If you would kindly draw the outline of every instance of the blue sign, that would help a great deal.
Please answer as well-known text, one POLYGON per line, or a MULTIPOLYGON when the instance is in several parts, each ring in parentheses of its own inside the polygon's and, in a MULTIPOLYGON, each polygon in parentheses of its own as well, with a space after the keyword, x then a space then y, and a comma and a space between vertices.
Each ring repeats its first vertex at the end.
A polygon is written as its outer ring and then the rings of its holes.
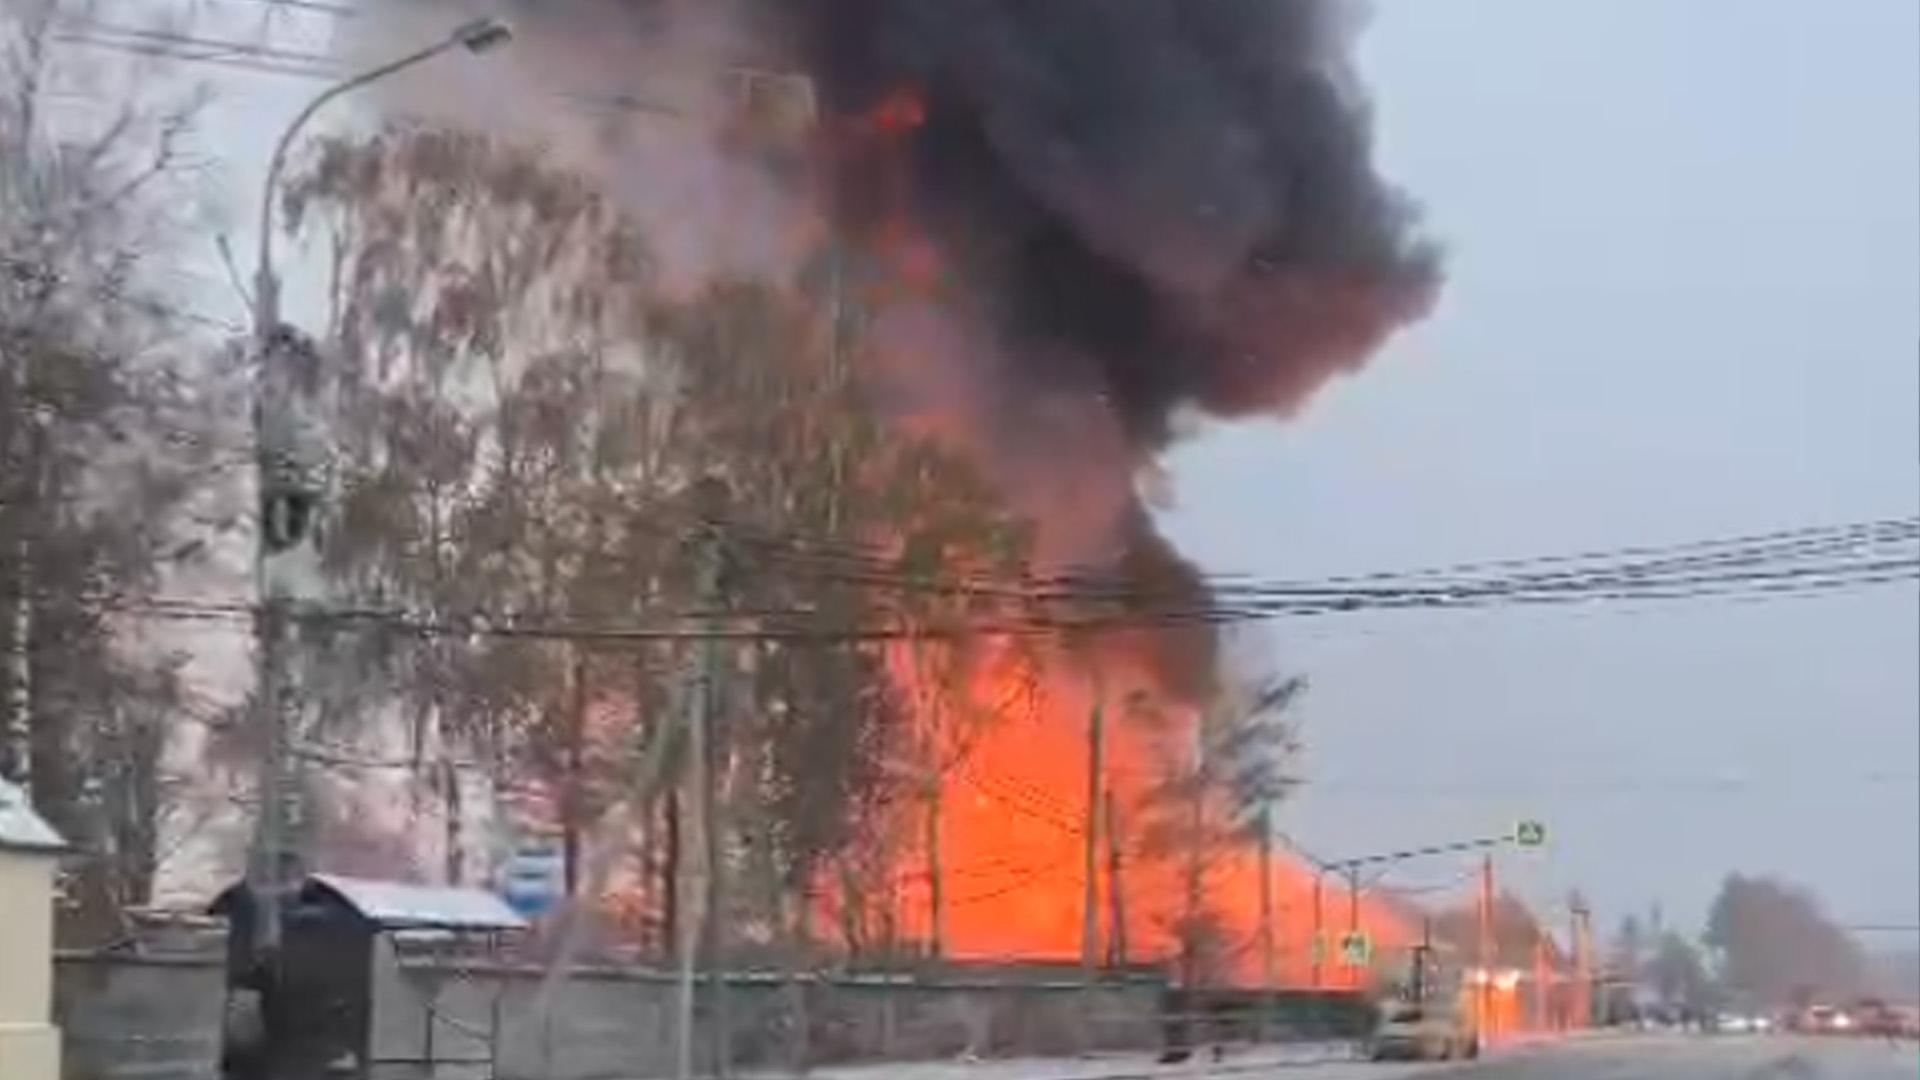
POLYGON ((561 853, 555 846, 525 846, 509 859, 504 869, 501 886, 502 897, 515 912, 526 918, 536 918, 549 910, 564 892, 564 861, 561 853))

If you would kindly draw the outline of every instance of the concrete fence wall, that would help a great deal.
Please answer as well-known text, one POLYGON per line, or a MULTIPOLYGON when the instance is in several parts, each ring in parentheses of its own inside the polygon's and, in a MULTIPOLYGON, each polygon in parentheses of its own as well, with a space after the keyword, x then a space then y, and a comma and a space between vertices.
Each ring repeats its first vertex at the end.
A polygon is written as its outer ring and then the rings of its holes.
MULTIPOLYGON (((1193 1018, 1187 1030, 1198 1043, 1264 1032, 1281 1039, 1357 1038, 1373 1021, 1367 1000, 1353 993, 1215 991, 1167 1001, 1163 982, 1146 976, 1089 987, 1055 976, 1012 972, 970 977, 957 973, 927 977, 850 975, 789 981, 773 975, 734 975, 727 982, 733 1060, 741 1069, 779 1071, 794 1061, 796 1020, 806 1018, 807 1064, 948 1058, 967 1052, 990 1057, 1070 1053, 1083 1049, 1158 1048, 1173 1035, 1162 1009, 1193 1018)), ((647 968, 582 966, 551 982, 540 965, 397 955, 382 937, 371 962, 369 1044, 370 1080, 644 1080, 672 1074, 676 984, 672 973, 647 968)), ((190 954, 60 954, 55 965, 55 1013, 62 1030, 64 1080, 217 1080, 226 991, 222 956, 202 949, 190 954)), ((703 990, 696 1015, 697 1060, 703 1070, 712 1062, 713 1029, 703 990)))
POLYGON ((54 970, 54 1013, 62 1035, 62 1080, 215 1080, 219 1074, 220 1033, 226 998, 224 966, 220 955, 164 955, 61 953, 56 956, 54 970))
MULTIPOLYGON (((544 967, 510 963, 468 964, 445 958, 400 957, 380 943, 372 967, 369 1055, 374 1080, 643 1080, 672 1073, 676 986, 672 973, 648 969, 583 967, 549 983, 544 967)), ((796 1016, 807 1018, 808 1063, 947 1058, 968 1051, 983 1057, 1071 1052, 1087 1044, 1114 1049, 1160 1045, 1161 984, 1146 979, 1087 988, 1069 981, 958 979, 922 983, 906 977, 850 976, 789 981, 773 976, 735 975, 727 983, 733 1060, 740 1068, 781 1068, 793 1061, 796 1016)), ((55 965, 55 1008, 64 1046, 63 1080, 217 1080, 226 992, 222 956, 212 955, 60 954, 55 965)), ((712 1059, 713 1030, 703 990, 696 1019, 697 1058, 703 1069, 712 1059)))
MULTIPOLYGON (((395 959, 389 954, 375 963, 371 1056, 374 1080, 476 1080, 487 1075, 483 1063, 495 1049, 501 1080, 631 1080, 669 1075, 673 1067, 676 988, 670 973, 642 970, 582 969, 550 984, 538 968, 395 959)), ((973 1052, 983 1056, 1070 1052, 1089 1039, 1102 1048, 1158 1046, 1160 986, 1149 981, 1088 988, 1070 983, 918 982, 875 978, 805 979, 794 983, 776 977, 732 976, 727 986, 733 1061, 742 1068, 779 1068, 793 1061, 796 1016, 807 1017, 809 1064, 862 1060, 922 1060, 973 1052)), ((711 1059, 713 1030, 702 993, 697 1021, 697 1059, 703 1068, 711 1059)))

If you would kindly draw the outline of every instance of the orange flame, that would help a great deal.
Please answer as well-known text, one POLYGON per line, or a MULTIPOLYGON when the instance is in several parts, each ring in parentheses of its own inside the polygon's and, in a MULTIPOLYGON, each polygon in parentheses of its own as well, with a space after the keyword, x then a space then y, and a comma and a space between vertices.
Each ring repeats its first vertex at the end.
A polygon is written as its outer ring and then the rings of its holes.
POLYGON ((882 135, 901 136, 918 128, 926 122, 926 109, 924 96, 917 87, 903 86, 895 89, 882 99, 869 113, 867 118, 873 129, 882 135))
MULTIPOLYGON (((1187 856, 1178 843, 1157 850, 1147 844, 1147 818, 1174 812, 1151 795, 1172 748, 1192 744, 1191 714, 1166 731, 1148 731, 1107 711, 1103 782, 1115 805, 1113 828, 1086 803, 1091 697, 1055 671, 1048 679, 1037 708, 1003 709, 980 728, 962 750, 943 761, 937 789, 944 954, 951 959, 1076 961, 1081 957, 1085 901, 1085 839, 1090 823, 1096 834, 1095 900, 1099 963, 1117 959, 1121 940, 1128 963, 1174 963, 1180 952, 1179 924, 1187 905, 1187 856)), ((1277 986, 1355 986, 1367 977, 1337 960, 1337 941, 1348 930, 1353 908, 1342 884, 1329 877, 1319 892, 1319 921, 1325 951, 1317 974, 1314 960, 1315 874, 1291 856, 1275 851, 1273 858, 1274 974, 1277 986)), ((1232 984, 1261 985, 1267 963, 1260 935, 1260 869, 1257 849, 1250 842, 1208 842, 1202 879, 1202 908, 1218 920, 1219 972, 1232 984)), ((901 937, 924 945, 933 939, 930 863, 923 835, 929 803, 917 798, 895 809, 908 818, 895 920, 901 937)), ((1412 937, 1398 915, 1363 895, 1357 909, 1360 926, 1380 949, 1405 946, 1412 937)), ((961 696, 977 704, 1015 698, 1007 668, 989 668, 961 696)), ((896 661, 890 671, 914 699, 912 666, 896 661)))

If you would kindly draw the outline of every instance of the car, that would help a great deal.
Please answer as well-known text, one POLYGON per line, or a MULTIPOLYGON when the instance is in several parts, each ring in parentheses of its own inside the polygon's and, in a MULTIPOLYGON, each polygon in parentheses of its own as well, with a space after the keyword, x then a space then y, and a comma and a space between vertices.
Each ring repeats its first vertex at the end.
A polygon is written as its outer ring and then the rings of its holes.
POLYGON ((1456 1058, 1476 1059, 1479 1051, 1477 1032, 1455 1010, 1436 1003, 1412 1003, 1396 1002, 1383 1008, 1380 1024, 1368 1042, 1366 1056, 1375 1061, 1400 1059, 1419 1060, 1450 1060, 1456 1058))
POLYGON ((1858 1034, 1896 1038, 1903 1034, 1904 1024, 1899 1012, 1880 999, 1868 998, 1858 1002, 1849 1013, 1856 1018, 1858 1034))
POLYGON ((1709 1026, 1711 1031, 1718 1033, 1735 1034, 1762 1034, 1772 1031, 1775 1022, 1764 1013, 1743 1011, 1730 1011, 1721 1013, 1713 1017, 1709 1026))
POLYGON ((1816 1005, 1807 1009, 1798 1026, 1800 1031, 1816 1034, 1852 1034, 1858 1026, 1855 1018, 1847 1012, 1831 1005, 1816 1005))

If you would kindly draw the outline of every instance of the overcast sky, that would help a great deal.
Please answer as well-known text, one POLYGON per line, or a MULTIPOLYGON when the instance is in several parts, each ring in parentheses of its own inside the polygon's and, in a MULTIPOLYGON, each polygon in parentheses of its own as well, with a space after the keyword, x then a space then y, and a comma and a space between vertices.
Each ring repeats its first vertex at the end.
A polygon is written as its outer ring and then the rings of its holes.
MULTIPOLYGON (((1386 0, 1361 39, 1361 65, 1375 96, 1382 168, 1418 197, 1451 259, 1439 309, 1294 421, 1213 430, 1175 455, 1181 501, 1168 526, 1208 569, 1289 577, 1676 541, 1917 513, 1920 493, 1920 5, 1910 0, 1686 0, 1386 0)), ((1623 910, 1661 901, 1673 921, 1695 924, 1727 870, 1779 872, 1812 884, 1847 921, 1914 923, 1920 904, 1920 648, 1915 588, 1906 584, 1859 595, 1784 602, 1409 616, 1365 615, 1275 626, 1284 662, 1310 678, 1308 788, 1289 811, 1292 833, 1326 854, 1356 853, 1503 830, 1518 816, 1546 819, 1554 839, 1545 856, 1509 860, 1508 878, 1539 901, 1582 887, 1610 927, 1623 910)), ((1405 884, 1440 884, 1461 868, 1445 862, 1405 869, 1405 884)))

